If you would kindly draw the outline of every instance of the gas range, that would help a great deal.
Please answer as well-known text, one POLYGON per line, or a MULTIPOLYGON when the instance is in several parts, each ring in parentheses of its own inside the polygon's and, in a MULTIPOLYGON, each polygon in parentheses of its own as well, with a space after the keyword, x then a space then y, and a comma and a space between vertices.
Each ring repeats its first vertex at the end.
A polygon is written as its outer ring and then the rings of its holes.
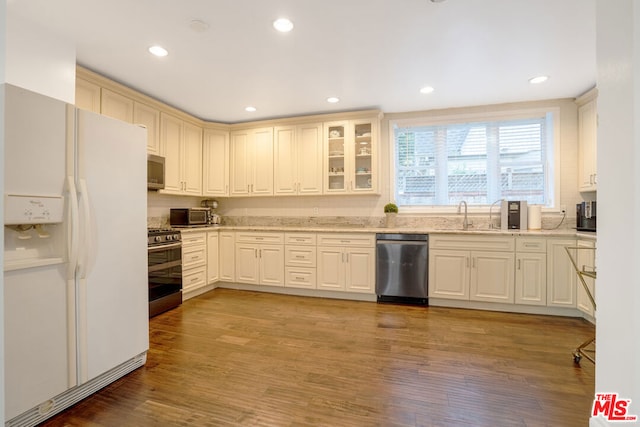
POLYGON ((168 228, 152 228, 148 230, 148 247, 155 247, 170 244, 181 243, 181 234, 179 230, 168 228))

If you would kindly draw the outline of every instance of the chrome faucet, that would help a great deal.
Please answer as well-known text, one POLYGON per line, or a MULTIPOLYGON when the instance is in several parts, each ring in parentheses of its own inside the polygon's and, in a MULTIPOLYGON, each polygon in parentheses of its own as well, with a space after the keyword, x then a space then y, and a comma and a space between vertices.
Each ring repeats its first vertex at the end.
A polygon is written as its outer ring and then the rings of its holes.
POLYGON ((492 203, 490 207, 489 216, 489 228, 493 230, 494 226, 492 218, 492 210, 493 208, 496 204, 505 200, 504 198, 501 198, 492 203))
POLYGON ((465 201, 461 201, 458 206, 457 211, 458 214, 460 214, 462 205, 464 204, 464 215, 463 226, 463 230, 468 230, 469 222, 468 223, 467 210, 467 202, 465 201))

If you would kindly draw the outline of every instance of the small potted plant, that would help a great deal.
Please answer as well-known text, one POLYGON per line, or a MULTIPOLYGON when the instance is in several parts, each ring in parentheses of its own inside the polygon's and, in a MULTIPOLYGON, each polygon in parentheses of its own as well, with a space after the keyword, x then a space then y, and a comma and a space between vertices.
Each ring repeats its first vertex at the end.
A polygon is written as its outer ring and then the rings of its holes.
POLYGON ((391 228, 395 227, 395 222, 396 216, 398 212, 398 208, 396 204, 392 203, 389 203, 384 206, 384 212, 386 216, 386 226, 387 228, 391 228))

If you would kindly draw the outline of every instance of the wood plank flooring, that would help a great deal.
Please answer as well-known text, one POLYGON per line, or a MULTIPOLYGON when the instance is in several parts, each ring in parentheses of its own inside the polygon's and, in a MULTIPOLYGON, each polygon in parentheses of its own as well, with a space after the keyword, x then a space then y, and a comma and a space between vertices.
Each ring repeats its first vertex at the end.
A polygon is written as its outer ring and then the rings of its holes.
POLYGON ((587 426, 593 396, 595 366, 584 359, 581 367, 573 364, 572 350, 595 332, 593 326, 580 319, 428 307, 419 307, 299 297, 220 289, 188 301, 180 307, 150 320, 151 347, 146 365, 48 421, 45 426, 411 426, 439 427, 474 426, 587 426))

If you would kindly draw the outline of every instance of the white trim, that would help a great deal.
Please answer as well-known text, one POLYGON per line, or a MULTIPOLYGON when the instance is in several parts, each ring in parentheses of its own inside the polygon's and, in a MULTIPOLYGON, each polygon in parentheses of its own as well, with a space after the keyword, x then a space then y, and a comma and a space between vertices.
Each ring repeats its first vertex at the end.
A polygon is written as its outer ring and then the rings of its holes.
MULTIPOLYGON (((413 126, 429 126, 439 124, 451 124, 478 121, 491 121, 527 119, 537 116, 546 116, 550 114, 553 125, 553 162, 547 169, 548 173, 553 173, 553 186, 547 189, 551 194, 552 206, 542 208, 542 213, 560 213, 561 166, 561 108, 556 106, 543 107, 503 111, 457 114, 445 114, 434 116, 425 115, 420 117, 390 119, 388 123, 389 160, 389 172, 388 181, 391 199, 395 204, 395 162, 396 148, 394 131, 396 127, 413 126)), ((402 206, 402 212, 412 214, 450 214, 457 213, 457 208, 453 206, 432 205, 428 206, 402 206)), ((478 205, 468 207, 468 213, 488 213, 490 209, 490 204, 480 206, 478 205)))

